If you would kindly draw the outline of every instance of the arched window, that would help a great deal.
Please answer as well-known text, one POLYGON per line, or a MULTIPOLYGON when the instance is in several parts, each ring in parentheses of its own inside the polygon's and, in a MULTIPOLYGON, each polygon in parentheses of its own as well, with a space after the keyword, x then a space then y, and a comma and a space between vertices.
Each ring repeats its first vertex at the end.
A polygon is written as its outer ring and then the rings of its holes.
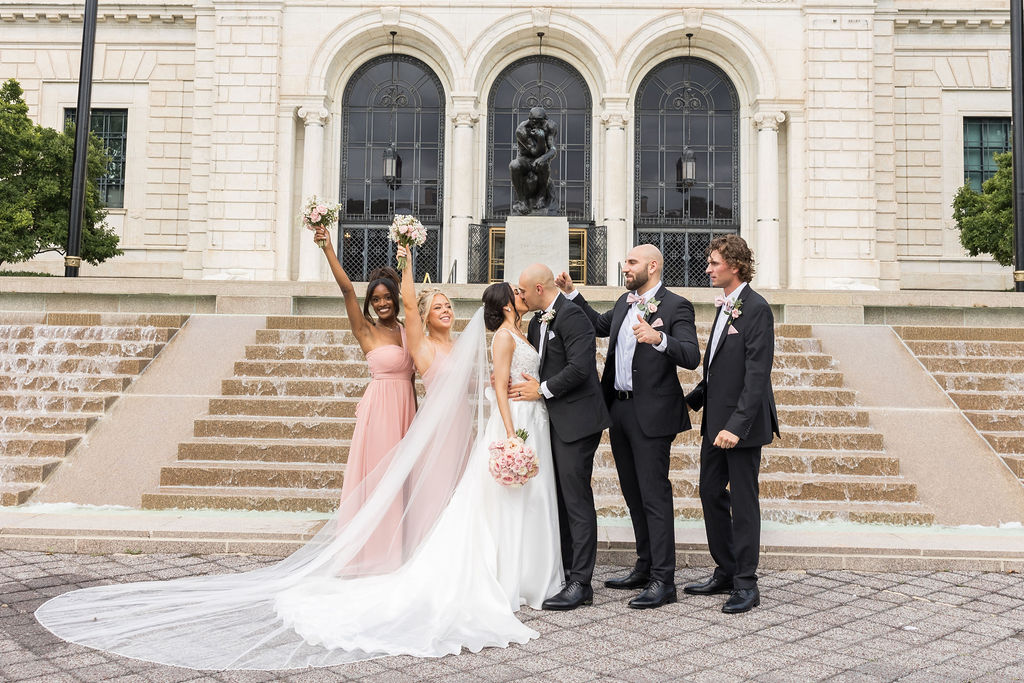
POLYGON ((739 232, 740 206, 738 120, 739 106, 735 88, 722 69, 703 59, 685 57, 666 60, 643 78, 635 99, 635 170, 634 223, 636 244, 647 243, 658 245, 665 257, 664 281, 670 286, 710 286, 706 273, 706 249, 713 236, 739 232))
POLYGON ((545 56, 532 56, 515 61, 500 73, 489 94, 487 135, 488 171, 486 218, 503 220, 508 216, 514 197, 509 171, 509 164, 516 154, 515 130, 518 124, 527 118, 531 107, 545 107, 548 118, 558 125, 557 154, 551 173, 558 195, 559 213, 568 216, 570 223, 591 220, 590 175, 591 123, 591 97, 585 81, 575 68, 561 60, 545 56))
POLYGON ((428 241, 416 252, 415 275, 421 281, 427 273, 434 281, 441 280, 441 239, 445 96, 440 81, 430 68, 420 60, 404 55, 387 55, 371 60, 358 69, 346 87, 343 97, 343 132, 340 191, 342 207, 339 222, 339 256, 352 280, 365 280, 369 272, 379 266, 394 265, 394 244, 388 240, 388 229, 395 213, 412 213, 428 230, 428 241))

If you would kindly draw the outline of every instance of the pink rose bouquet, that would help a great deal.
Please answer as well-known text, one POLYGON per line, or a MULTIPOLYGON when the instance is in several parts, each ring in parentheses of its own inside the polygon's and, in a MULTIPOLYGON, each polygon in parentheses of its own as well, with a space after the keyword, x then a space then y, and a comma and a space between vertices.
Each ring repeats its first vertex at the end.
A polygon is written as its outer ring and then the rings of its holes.
POLYGON ((539 472, 539 464, 534 450, 525 444, 522 438, 517 436, 510 438, 492 442, 488 448, 490 453, 489 470, 493 478, 500 484, 511 487, 521 487, 539 472))
MULTIPOLYGON (((396 214, 389 230, 389 236, 390 240, 408 249, 411 246, 419 247, 425 242, 427 235, 426 229, 414 216, 407 214, 396 214)), ((400 257, 398 261, 398 269, 400 273, 405 268, 405 259, 400 257)))
MULTIPOLYGON (((339 205, 330 203, 318 198, 314 195, 307 200, 301 217, 304 227, 312 231, 321 227, 327 229, 337 221, 339 205)), ((325 246, 326 242, 322 240, 317 240, 317 244, 321 249, 325 246)))

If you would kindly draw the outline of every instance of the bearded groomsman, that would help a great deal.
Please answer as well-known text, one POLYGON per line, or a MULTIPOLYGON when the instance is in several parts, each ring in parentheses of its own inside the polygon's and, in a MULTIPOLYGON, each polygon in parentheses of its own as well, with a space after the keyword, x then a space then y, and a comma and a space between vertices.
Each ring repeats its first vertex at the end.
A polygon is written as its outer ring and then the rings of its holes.
POLYGON ((676 601, 673 493, 669 477, 670 449, 675 436, 691 426, 676 368, 696 369, 700 360, 692 303, 666 289, 662 283, 663 256, 654 245, 638 245, 629 252, 622 268, 627 290, 607 313, 598 314, 575 288, 566 272, 557 277, 557 284, 590 318, 597 336, 610 338, 601 385, 612 420, 610 440, 621 489, 631 516, 636 542, 637 560, 630 574, 604 582, 607 587, 619 589, 644 589, 627 604, 636 609, 653 608, 676 601))
POLYGON ((699 487, 709 549, 717 568, 708 580, 683 586, 686 593, 700 595, 732 593, 721 611, 732 614, 746 612, 760 604, 756 572, 759 557, 760 523, 758 477, 762 447, 780 433, 771 382, 774 351, 774 321, 770 305, 748 285, 754 274, 754 258, 744 239, 732 234, 713 238, 708 250, 707 271, 712 285, 724 291, 716 300, 718 309, 703 361, 704 378, 685 399, 693 410, 703 409, 701 428, 702 439, 699 487))

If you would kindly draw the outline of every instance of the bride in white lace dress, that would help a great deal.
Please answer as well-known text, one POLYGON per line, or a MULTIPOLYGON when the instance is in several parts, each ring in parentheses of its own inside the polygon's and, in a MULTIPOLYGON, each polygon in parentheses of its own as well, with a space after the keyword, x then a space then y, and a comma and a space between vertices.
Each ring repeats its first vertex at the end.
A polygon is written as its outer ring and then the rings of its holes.
POLYGON ((253 572, 88 588, 61 595, 41 606, 35 615, 43 625, 65 640, 139 659, 198 669, 280 669, 334 665, 368 658, 401 654, 430 657, 526 642, 539 635, 514 617, 522 604, 537 608, 562 585, 554 475, 544 402, 509 402, 504 394, 509 375, 517 382, 523 372, 536 376, 539 357, 518 330, 517 298, 507 283, 489 287, 484 305, 460 336, 405 437, 361 485, 358 507, 343 500, 337 513, 311 541, 280 563, 253 572), (520 488, 501 487, 488 473, 488 443, 525 428, 540 463, 539 474, 520 488), (490 387, 483 318, 495 332, 493 344, 495 393, 490 387), (384 547, 389 559, 399 552, 404 561, 398 569, 385 568, 367 549, 384 547), (405 511, 400 528, 378 522, 398 499, 405 511))

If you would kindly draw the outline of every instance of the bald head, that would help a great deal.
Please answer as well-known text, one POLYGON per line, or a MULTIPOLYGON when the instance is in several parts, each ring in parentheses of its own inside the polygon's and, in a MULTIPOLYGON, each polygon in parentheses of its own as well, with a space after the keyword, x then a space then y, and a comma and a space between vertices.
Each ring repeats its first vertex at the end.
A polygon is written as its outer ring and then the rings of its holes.
POLYGON ((629 251, 623 264, 622 269, 627 289, 634 291, 645 291, 648 284, 652 286, 661 279, 663 267, 663 256, 659 249, 653 245, 647 244, 642 244, 634 247, 629 251))
POLYGON ((541 310, 548 307, 557 294, 557 288, 554 281, 554 275, 549 267, 540 263, 535 263, 524 269, 519 277, 519 286, 523 293, 524 299, 531 310, 541 310))

